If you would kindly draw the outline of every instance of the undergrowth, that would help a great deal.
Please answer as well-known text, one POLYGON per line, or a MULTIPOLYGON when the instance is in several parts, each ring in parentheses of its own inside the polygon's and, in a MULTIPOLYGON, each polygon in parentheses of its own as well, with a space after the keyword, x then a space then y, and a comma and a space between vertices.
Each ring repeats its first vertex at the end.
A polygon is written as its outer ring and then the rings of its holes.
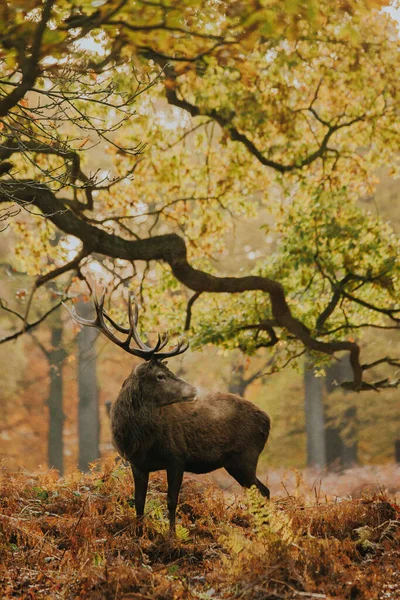
POLYGON ((253 488, 237 499, 227 498, 213 485, 185 477, 180 497, 177 538, 169 538, 166 514, 166 482, 163 474, 152 474, 147 501, 145 533, 141 539, 136 536, 131 472, 120 462, 111 457, 94 467, 90 474, 75 473, 60 480, 53 471, 34 476, 23 473, 1 473, 0 506, 0 599, 123 599, 247 599, 251 600, 296 598, 381 599, 400 598, 398 567, 400 563, 400 508, 390 496, 380 493, 359 499, 320 503, 299 495, 268 503, 253 488))

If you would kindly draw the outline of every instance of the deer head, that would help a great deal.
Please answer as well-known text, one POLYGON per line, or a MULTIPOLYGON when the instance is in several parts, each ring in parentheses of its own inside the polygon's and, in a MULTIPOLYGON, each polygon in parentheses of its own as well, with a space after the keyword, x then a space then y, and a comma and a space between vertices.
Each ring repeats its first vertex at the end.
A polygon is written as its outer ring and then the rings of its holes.
POLYGON ((193 401, 196 397, 197 392, 196 388, 178 377, 168 369, 163 360, 184 353, 190 345, 183 340, 171 350, 166 352, 160 352, 168 344, 168 334, 158 335, 157 343, 153 347, 149 346, 142 341, 137 330, 138 318, 138 306, 134 294, 131 294, 128 308, 129 324, 128 328, 122 326, 113 319, 104 309, 105 292, 104 290, 99 302, 94 296, 94 304, 97 316, 93 319, 85 319, 78 315, 74 308, 69 311, 74 320, 84 326, 94 327, 100 330, 107 338, 130 354, 144 359, 147 363, 138 365, 124 383, 120 393, 121 397, 126 395, 136 411, 151 411, 155 408, 160 408, 167 405, 193 401), (107 326, 107 321, 118 332, 126 336, 123 341, 107 326), (136 343, 138 347, 131 347, 132 340, 136 343))

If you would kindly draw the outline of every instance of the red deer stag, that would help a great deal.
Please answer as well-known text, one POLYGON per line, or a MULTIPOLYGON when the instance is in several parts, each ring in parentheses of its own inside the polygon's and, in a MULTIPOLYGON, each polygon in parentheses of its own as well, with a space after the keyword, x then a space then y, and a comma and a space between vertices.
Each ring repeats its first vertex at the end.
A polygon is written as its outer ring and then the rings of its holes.
POLYGON ((266 499, 270 497, 269 489, 256 478, 256 469, 259 456, 269 436, 270 426, 270 417, 251 403, 234 394, 224 393, 213 393, 198 398, 196 388, 174 375, 162 360, 184 353, 190 345, 182 341, 169 352, 161 352, 168 342, 168 335, 159 336, 154 348, 147 345, 141 340, 137 330, 138 306, 133 296, 129 304, 129 328, 123 327, 104 311, 104 292, 100 301, 95 300, 96 317, 92 320, 83 319, 73 309, 71 315, 81 325, 98 328, 110 340, 129 353, 147 361, 136 367, 125 381, 119 394, 111 409, 111 423, 113 442, 120 455, 131 464, 135 486, 135 504, 138 521, 138 532, 142 533, 142 521, 150 471, 167 470, 168 490, 167 499, 170 529, 174 533, 178 497, 184 472, 206 473, 222 467, 244 487, 255 485, 266 499), (126 337, 124 342, 113 333, 108 324, 126 337), (138 348, 130 348, 132 339, 138 348))

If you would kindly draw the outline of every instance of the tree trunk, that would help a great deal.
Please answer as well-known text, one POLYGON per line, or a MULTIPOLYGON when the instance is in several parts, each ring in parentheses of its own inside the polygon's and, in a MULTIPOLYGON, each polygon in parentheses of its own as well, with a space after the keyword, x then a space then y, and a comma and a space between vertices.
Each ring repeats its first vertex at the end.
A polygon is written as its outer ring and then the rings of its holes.
POLYGON ((353 466, 358 463, 358 453, 357 430, 357 411, 356 407, 349 407, 346 411, 342 423, 344 427, 348 423, 350 423, 350 433, 347 438, 344 439, 343 444, 343 466, 346 468, 353 466))
POLYGON ((395 459, 396 463, 400 463, 400 439, 396 439, 398 440, 395 440, 395 459))
POLYGON ((46 354, 49 365, 50 389, 47 403, 49 410, 48 449, 48 464, 50 468, 57 469, 60 475, 63 476, 63 426, 65 417, 63 411, 63 389, 62 366, 65 356, 65 352, 61 346, 62 340, 62 324, 58 313, 56 313, 51 333, 51 350, 46 354))
POLYGON ((244 366, 240 364, 241 365, 237 365, 233 372, 230 380, 228 385, 228 389, 229 393, 235 394, 244 397, 249 383, 244 377, 244 366))
MULTIPOLYGON (((336 464, 341 467, 349 467, 357 463, 357 456, 358 446, 356 436, 356 426, 357 412, 355 407, 350 407, 345 411, 341 423, 337 426, 329 426, 327 429, 326 441, 327 447, 327 460, 328 464, 336 464), (342 431, 346 428, 349 429, 348 424, 350 422, 350 434, 347 439, 343 439, 342 431)), ((334 363, 326 369, 326 386, 329 394, 337 390, 342 382, 352 380, 353 374, 349 358, 347 356, 334 363)), ((349 392, 343 389, 345 395, 349 392)))
POLYGON ((315 376, 315 370, 313 364, 307 363, 304 369, 305 397, 305 412, 306 424, 307 446, 307 466, 323 468, 326 463, 325 426, 323 399, 323 378, 315 376))
POLYGON ((327 464, 330 468, 334 469, 336 468, 340 470, 343 465, 343 442, 340 435, 340 431, 339 427, 327 426, 325 431, 326 447, 326 456, 327 464))
MULTIPOLYGON (((78 466, 80 470, 85 471, 89 470, 89 464, 100 457, 99 448, 99 438, 100 431, 98 401, 98 390, 96 372, 96 353, 94 343, 97 337, 97 332, 94 328, 88 327, 83 327, 78 335, 78 392, 79 396, 78 417, 79 452, 78 466)), ((91 309, 89 303, 78 302, 77 312, 84 318, 92 318, 91 309)))

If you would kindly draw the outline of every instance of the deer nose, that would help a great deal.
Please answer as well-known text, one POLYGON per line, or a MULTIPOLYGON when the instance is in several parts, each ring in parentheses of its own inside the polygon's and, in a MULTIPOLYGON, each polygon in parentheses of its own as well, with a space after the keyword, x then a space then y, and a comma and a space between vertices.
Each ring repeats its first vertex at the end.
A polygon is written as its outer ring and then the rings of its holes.
POLYGON ((193 386, 188 384, 187 387, 186 393, 184 395, 184 399, 188 401, 196 399, 197 395, 197 389, 193 386))

